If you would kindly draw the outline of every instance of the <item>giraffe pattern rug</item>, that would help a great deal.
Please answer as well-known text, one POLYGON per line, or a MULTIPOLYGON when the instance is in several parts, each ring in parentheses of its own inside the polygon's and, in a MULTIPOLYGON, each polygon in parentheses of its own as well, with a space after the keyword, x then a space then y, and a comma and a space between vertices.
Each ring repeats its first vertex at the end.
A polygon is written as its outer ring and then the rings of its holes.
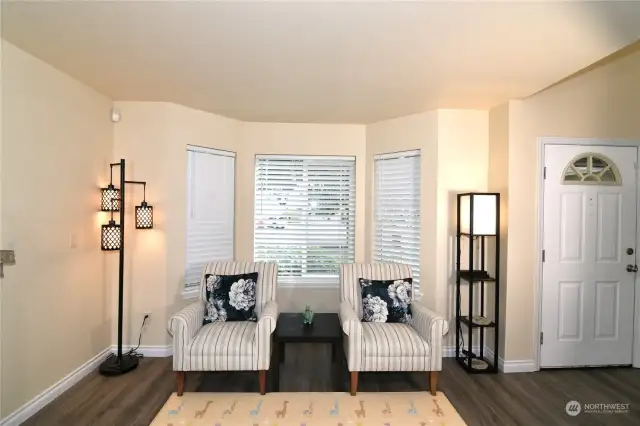
POLYGON ((387 393, 359 393, 353 397, 346 393, 272 393, 262 396, 256 393, 209 393, 197 392, 186 393, 180 398, 173 392, 150 426, 330 426, 467 426, 444 394, 439 391, 435 397, 427 392, 387 393))

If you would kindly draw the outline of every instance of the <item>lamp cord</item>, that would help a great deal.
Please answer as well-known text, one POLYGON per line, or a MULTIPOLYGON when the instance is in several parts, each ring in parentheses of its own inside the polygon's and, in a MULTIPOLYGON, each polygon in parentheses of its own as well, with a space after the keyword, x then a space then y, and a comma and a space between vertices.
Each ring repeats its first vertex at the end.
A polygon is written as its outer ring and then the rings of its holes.
POLYGON ((136 347, 129 350, 126 354, 127 355, 134 356, 139 358, 143 358, 145 356, 142 354, 137 352, 141 344, 141 340, 144 327, 145 324, 149 316, 150 315, 145 315, 142 322, 139 335, 138 343, 136 347))
MULTIPOLYGON (((123 353, 123 355, 134 356, 141 359, 145 357, 143 354, 137 352, 137 349, 140 347, 143 329, 147 319, 148 319, 149 315, 145 315, 141 326, 139 335, 138 344, 136 347, 131 349, 125 353, 123 353)), ((109 359, 116 356, 116 353, 110 353, 107 359, 109 359)))

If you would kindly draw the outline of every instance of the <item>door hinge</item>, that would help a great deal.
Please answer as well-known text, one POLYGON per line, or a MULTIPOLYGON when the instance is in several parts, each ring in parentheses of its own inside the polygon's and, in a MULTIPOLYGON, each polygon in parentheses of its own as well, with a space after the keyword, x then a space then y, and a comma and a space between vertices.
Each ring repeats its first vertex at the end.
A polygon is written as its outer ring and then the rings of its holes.
POLYGON ((540 345, 544 344, 543 343, 543 332, 540 332, 540 345))
POLYGON ((546 179, 547 175, 547 170, 546 165, 543 169, 543 179, 546 179))
POLYGON ((545 250, 542 250, 542 262, 545 262, 546 254, 545 250))

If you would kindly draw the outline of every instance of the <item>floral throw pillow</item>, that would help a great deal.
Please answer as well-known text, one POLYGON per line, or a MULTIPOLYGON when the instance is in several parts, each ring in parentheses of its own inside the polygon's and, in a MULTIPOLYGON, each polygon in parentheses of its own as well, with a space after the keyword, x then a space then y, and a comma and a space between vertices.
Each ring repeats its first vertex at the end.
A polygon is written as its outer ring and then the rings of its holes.
POLYGON ((217 321, 256 321, 256 314, 254 310, 256 301, 256 285, 258 277, 258 272, 253 273, 234 275, 220 275, 208 274, 205 276, 206 284, 206 298, 207 300, 203 325, 217 321))
POLYGON ((374 280, 359 278, 363 308, 363 322, 409 323, 411 320, 411 298, 412 278, 396 280, 374 280))

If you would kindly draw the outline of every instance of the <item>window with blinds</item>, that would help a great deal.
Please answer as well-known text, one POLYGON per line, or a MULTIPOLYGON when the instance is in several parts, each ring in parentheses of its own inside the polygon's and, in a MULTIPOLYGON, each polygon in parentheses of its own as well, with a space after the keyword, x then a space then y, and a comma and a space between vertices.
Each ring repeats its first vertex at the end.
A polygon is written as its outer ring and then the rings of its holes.
POLYGON ((234 256, 234 203, 235 153, 199 147, 188 146, 187 189, 187 256, 185 279, 186 290, 194 289, 199 283, 205 264, 211 261, 219 261, 232 260, 234 256))
POLYGON ((374 189, 374 210, 375 219, 373 257, 375 262, 396 262, 411 265, 415 286, 419 289, 420 263, 420 150, 379 155, 374 157, 375 178, 374 189))
POLYGON ((254 257, 256 261, 274 261, 279 263, 279 285, 337 286, 339 282, 339 264, 354 262, 355 218, 355 157, 305 156, 280 156, 264 155, 256 157, 254 220, 254 257))

